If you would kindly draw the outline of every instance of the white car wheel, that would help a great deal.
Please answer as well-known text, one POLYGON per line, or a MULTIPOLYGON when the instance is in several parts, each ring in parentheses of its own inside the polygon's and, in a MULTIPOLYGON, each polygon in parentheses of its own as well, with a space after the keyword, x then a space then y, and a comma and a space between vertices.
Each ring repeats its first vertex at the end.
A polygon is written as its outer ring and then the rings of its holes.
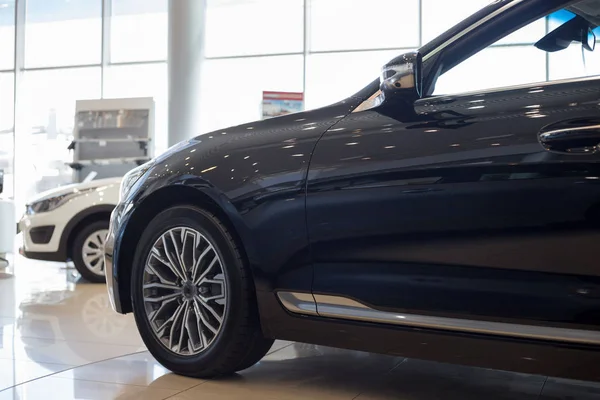
POLYGON ((105 282, 105 272, 104 249, 105 241, 108 234, 108 221, 97 221, 85 227, 78 232, 73 244, 72 254, 73 261, 78 272, 86 279, 92 282, 105 282))

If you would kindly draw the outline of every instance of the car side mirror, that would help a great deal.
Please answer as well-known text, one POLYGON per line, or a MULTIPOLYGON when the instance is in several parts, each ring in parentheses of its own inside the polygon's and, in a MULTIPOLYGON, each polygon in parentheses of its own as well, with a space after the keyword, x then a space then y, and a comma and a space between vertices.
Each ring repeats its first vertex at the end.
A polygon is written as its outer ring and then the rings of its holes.
POLYGON ((384 96, 384 100, 389 100, 399 96, 420 98, 422 95, 423 80, 422 75, 422 55, 418 52, 410 52, 397 57, 384 65, 380 78, 380 88, 384 96))

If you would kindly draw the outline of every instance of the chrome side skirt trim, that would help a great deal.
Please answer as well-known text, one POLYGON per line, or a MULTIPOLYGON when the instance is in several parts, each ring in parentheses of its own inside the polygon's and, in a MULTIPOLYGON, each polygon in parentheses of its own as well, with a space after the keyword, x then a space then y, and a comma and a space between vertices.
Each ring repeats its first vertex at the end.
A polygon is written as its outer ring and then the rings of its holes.
POLYGON ((312 295, 304 293, 278 292, 278 296, 285 308, 294 313, 315 315, 331 318, 415 327, 512 337, 575 343, 600 345, 600 331, 582 330, 506 323, 410 314, 389 312, 376 310, 358 302, 344 297, 325 295, 312 295))
POLYGON ((289 311, 295 313, 310 315, 318 315, 315 301, 313 295, 309 293, 281 292, 277 293, 279 299, 285 308, 289 311))

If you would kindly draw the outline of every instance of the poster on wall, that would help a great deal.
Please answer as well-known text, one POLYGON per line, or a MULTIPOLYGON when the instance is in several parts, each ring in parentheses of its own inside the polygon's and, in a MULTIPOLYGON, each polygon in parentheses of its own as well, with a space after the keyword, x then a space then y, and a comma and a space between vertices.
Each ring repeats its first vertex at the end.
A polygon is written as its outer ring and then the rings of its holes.
POLYGON ((297 92, 283 92, 263 91, 262 110, 262 118, 264 119, 299 112, 304 110, 304 94, 297 92))

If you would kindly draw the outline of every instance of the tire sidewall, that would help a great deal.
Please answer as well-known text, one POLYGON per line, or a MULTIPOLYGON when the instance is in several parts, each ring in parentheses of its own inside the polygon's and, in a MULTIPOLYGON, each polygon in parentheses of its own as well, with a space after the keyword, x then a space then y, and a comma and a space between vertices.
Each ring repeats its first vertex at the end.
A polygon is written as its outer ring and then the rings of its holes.
POLYGON ((73 261, 79 273, 86 279, 92 282, 97 283, 105 282, 105 275, 99 275, 88 269, 83 260, 83 246, 86 239, 95 232, 102 230, 109 230, 109 221, 97 221, 90 224, 79 231, 73 242, 72 255, 73 253, 73 261))
POLYGON ((243 300, 244 286, 240 271, 244 267, 239 257, 234 243, 229 240, 226 233, 212 215, 200 209, 189 206, 177 206, 162 212, 155 217, 147 226, 138 243, 132 268, 131 295, 134 315, 143 340, 151 354, 166 367, 176 373, 189 374, 195 373, 204 366, 211 369, 220 364, 222 356, 227 350, 228 343, 232 342, 239 329, 240 315, 248 305, 243 300), (227 303, 223 319, 223 323, 217 336, 207 349, 198 354, 190 356, 181 356, 165 348, 155 334, 147 318, 142 296, 142 285, 144 268, 147 257, 152 247, 158 238, 167 231, 176 227, 188 227, 196 230, 206 237, 211 243, 222 261, 222 266, 226 281, 227 303))

